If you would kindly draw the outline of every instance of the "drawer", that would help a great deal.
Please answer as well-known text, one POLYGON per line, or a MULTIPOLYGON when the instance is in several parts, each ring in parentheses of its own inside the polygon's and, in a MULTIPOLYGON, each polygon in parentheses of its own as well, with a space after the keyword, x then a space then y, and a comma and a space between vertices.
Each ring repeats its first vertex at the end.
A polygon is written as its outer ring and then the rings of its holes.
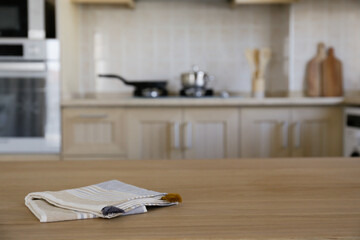
POLYGON ((125 136, 125 129, 123 115, 124 117, 124 111, 116 108, 72 108, 68 109, 64 109, 62 113, 63 135, 63 155, 92 156, 100 155, 103 156, 117 155, 121 156, 126 155, 125 136))

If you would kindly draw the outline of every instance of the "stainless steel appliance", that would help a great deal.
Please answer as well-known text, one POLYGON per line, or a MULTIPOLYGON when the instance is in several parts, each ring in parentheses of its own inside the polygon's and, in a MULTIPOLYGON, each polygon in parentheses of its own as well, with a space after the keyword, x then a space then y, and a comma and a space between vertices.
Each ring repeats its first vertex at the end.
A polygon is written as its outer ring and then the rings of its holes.
POLYGON ((349 107, 345 109, 344 116, 344 149, 344 156, 347 157, 360 157, 360 107, 356 108, 357 107, 349 107))
POLYGON ((0 38, 0 153, 58 153, 60 150, 60 103, 59 80, 60 69, 59 56, 59 42, 56 40, 15 40, 7 41, 0 38))
POLYGON ((180 96, 196 97, 213 96, 213 91, 210 89, 208 89, 208 83, 213 80, 214 76, 209 76, 206 72, 202 71, 200 71, 198 67, 194 66, 192 72, 184 73, 181 75, 181 79, 182 87, 183 87, 180 92, 180 96))
POLYGON ((55 38, 55 0, 0 0, 0 38, 19 38, 36 39, 55 38))

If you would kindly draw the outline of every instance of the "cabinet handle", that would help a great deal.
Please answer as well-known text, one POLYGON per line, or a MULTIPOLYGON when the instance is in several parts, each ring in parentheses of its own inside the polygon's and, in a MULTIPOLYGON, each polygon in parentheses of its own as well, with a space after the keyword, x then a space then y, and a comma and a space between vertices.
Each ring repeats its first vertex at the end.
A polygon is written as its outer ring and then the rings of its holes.
POLYGON ((191 149, 192 147, 192 124, 190 122, 186 122, 188 123, 185 123, 184 130, 185 131, 184 134, 184 138, 185 142, 184 145, 185 149, 191 149))
POLYGON ((108 117, 108 115, 106 114, 80 114, 79 117, 85 119, 102 119, 108 117))
POLYGON ((296 148, 300 148, 301 142, 301 124, 298 120, 295 124, 295 146, 296 148))
POLYGON ((180 124, 179 122, 175 122, 171 124, 172 142, 172 147, 175 149, 180 149, 180 124))
POLYGON ((284 121, 282 123, 281 121, 282 129, 282 146, 283 148, 287 148, 288 146, 288 122, 284 121))

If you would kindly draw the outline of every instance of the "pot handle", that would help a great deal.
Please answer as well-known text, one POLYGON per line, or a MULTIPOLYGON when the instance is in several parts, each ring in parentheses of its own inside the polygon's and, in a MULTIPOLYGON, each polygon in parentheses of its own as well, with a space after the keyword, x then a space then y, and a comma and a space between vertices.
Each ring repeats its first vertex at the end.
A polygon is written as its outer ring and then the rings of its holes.
POLYGON ((120 80, 126 84, 130 84, 131 86, 131 83, 130 83, 125 79, 122 77, 118 75, 112 74, 99 74, 98 77, 107 78, 115 78, 120 80))

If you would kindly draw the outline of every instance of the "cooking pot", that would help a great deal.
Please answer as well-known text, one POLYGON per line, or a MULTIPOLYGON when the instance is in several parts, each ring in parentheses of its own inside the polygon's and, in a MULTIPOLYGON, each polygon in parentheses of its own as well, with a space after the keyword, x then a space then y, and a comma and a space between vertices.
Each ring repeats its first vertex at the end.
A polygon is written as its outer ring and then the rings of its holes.
POLYGON ((194 66, 192 72, 185 73, 181 74, 181 81, 183 88, 202 88, 206 89, 208 82, 214 77, 210 77, 206 72, 200 71, 198 67, 196 66, 194 66))

